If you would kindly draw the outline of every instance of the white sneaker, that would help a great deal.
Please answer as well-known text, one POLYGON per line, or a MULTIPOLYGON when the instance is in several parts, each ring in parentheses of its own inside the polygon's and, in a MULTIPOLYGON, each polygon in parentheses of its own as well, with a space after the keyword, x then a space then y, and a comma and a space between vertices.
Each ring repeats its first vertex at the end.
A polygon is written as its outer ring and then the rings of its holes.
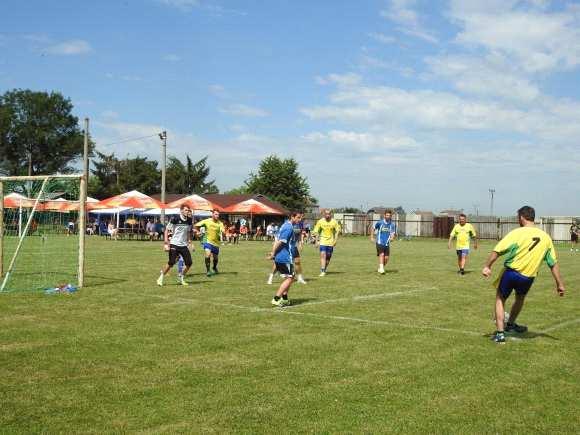
POLYGON ((161 275, 157 280, 157 285, 159 286, 163 286, 163 275, 161 275))
POLYGON ((326 274, 326 272, 322 271, 319 275, 319 277, 324 277, 326 274))
POLYGON ((298 283, 306 285, 307 283, 302 276, 299 276, 297 280, 298 282, 298 283))
POLYGON ((179 275, 181 276, 178 276, 178 280, 179 284, 181 284, 182 286, 186 286, 190 285, 185 281, 185 279, 183 275, 179 275))

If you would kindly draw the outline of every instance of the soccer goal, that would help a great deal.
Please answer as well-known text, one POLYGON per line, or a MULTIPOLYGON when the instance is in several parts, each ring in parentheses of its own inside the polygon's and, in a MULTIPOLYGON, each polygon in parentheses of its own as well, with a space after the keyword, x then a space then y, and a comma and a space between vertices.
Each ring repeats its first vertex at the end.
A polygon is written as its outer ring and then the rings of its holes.
POLYGON ((80 174, 67 175, 0 177, 0 292, 40 290, 70 284, 81 287, 84 280, 84 239, 86 228, 86 210, 85 206, 86 186, 84 177, 80 174))

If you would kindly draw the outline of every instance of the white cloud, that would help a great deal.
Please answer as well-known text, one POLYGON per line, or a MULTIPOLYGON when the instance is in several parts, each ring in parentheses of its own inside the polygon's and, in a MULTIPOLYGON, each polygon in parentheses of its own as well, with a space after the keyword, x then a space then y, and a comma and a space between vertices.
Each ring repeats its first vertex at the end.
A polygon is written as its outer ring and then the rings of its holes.
POLYGON ((383 44, 392 44, 396 42, 396 38, 380 33, 374 32, 376 33, 369 33, 369 37, 383 44))
POLYGON ((452 0, 450 15, 463 28, 457 36, 457 41, 463 44, 484 48, 492 52, 499 52, 520 65, 526 72, 533 73, 576 68, 580 63, 580 10, 571 7, 562 12, 551 12, 544 9, 541 2, 527 2, 505 1, 481 2, 457 0, 452 0))
POLYGON ((316 79, 317 83, 322 85, 326 85, 334 83, 341 87, 348 87, 357 85, 361 82, 362 78, 360 75, 352 73, 342 74, 334 74, 334 73, 324 77, 317 76, 316 79))
POLYGON ((83 40, 78 39, 76 40, 72 40, 66 41, 52 45, 46 48, 46 52, 53 55, 70 56, 87 54, 93 51, 93 50, 89 43, 83 40))
POLYGON ((437 43, 438 39, 426 29, 425 29, 421 23, 417 13, 414 9, 416 2, 415 0, 391 0, 388 9, 381 12, 381 15, 399 25, 396 29, 408 35, 419 38, 431 43, 437 43))
POLYGON ((165 54, 167 55, 163 56, 163 60, 170 62, 177 62, 181 61, 181 57, 175 54, 165 54))
POLYGON ((405 77, 411 77, 415 72, 412 68, 401 65, 394 61, 387 61, 371 56, 365 54, 361 56, 360 64, 362 68, 363 67, 383 69, 387 70, 394 71, 405 77))
POLYGON ((225 87, 219 84, 211 84, 213 85, 209 85, 208 89, 211 94, 219 98, 225 99, 229 97, 229 94, 225 88, 225 87))
POLYGON ((231 115, 235 116, 250 117, 264 117, 269 116, 269 112, 265 110, 243 104, 232 104, 228 106, 220 108, 220 112, 231 115))
POLYGON ((160 3, 180 9, 185 10, 189 10, 192 8, 200 6, 200 1, 198 0, 158 0, 160 3))
POLYGON ((330 144, 337 145, 343 145, 360 152, 372 152, 374 153, 385 150, 396 151, 404 151, 413 150, 418 148, 418 143, 412 138, 408 136, 398 136, 384 133, 376 134, 368 132, 362 132, 338 130, 332 130, 326 133, 318 132, 312 132, 305 135, 301 138, 306 142, 321 145, 326 145, 330 144))
POLYGON ((433 73, 437 76, 451 80, 455 88, 462 92, 485 97, 497 97, 528 102, 537 98, 540 94, 540 90, 523 75, 511 70, 507 62, 496 62, 489 58, 480 58, 471 56, 449 55, 437 57, 427 58, 426 61, 433 73))

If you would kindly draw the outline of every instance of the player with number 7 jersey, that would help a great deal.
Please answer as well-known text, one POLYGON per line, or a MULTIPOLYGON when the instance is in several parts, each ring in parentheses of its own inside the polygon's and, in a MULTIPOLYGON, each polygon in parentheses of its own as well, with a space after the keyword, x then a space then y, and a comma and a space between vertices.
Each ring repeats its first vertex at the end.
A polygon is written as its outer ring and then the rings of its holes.
POLYGON ((552 240, 548 234, 534 226, 535 210, 531 207, 525 206, 518 209, 518 218, 520 227, 507 234, 494 248, 487 260, 482 272, 485 277, 490 277, 492 264, 501 256, 505 256, 504 269, 495 282, 496 292, 495 317, 497 329, 493 340, 499 343, 505 342, 504 331, 522 333, 527 331, 527 327, 514 323, 522 308, 525 298, 533 283, 542 262, 546 263, 550 269, 557 286, 557 292, 562 297, 564 293, 564 286, 557 263, 556 252, 552 240), (504 326, 504 304, 514 290, 516 298, 509 315, 509 319, 504 326))

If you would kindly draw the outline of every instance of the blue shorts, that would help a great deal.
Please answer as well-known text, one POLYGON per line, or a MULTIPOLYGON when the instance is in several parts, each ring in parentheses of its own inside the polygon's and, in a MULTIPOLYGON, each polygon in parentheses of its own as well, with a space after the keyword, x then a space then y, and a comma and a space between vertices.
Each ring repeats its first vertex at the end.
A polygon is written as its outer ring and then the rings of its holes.
POLYGON ((519 295, 526 295, 533 284, 534 278, 527 277, 512 269, 507 268, 503 273, 499 281, 498 290, 501 294, 504 299, 508 298, 513 290, 519 295))
POLYGON ((470 250, 468 249, 460 249, 456 251, 458 257, 463 256, 467 256, 469 254, 470 250))
POLYGON ((216 246, 206 242, 207 243, 203 243, 203 246, 204 250, 208 250, 213 254, 217 256, 218 254, 219 256, 219 247, 216 246))
POLYGON ((326 257, 329 258, 332 256, 334 247, 332 246, 328 246, 320 245, 320 250, 321 254, 322 252, 326 253, 326 257))

